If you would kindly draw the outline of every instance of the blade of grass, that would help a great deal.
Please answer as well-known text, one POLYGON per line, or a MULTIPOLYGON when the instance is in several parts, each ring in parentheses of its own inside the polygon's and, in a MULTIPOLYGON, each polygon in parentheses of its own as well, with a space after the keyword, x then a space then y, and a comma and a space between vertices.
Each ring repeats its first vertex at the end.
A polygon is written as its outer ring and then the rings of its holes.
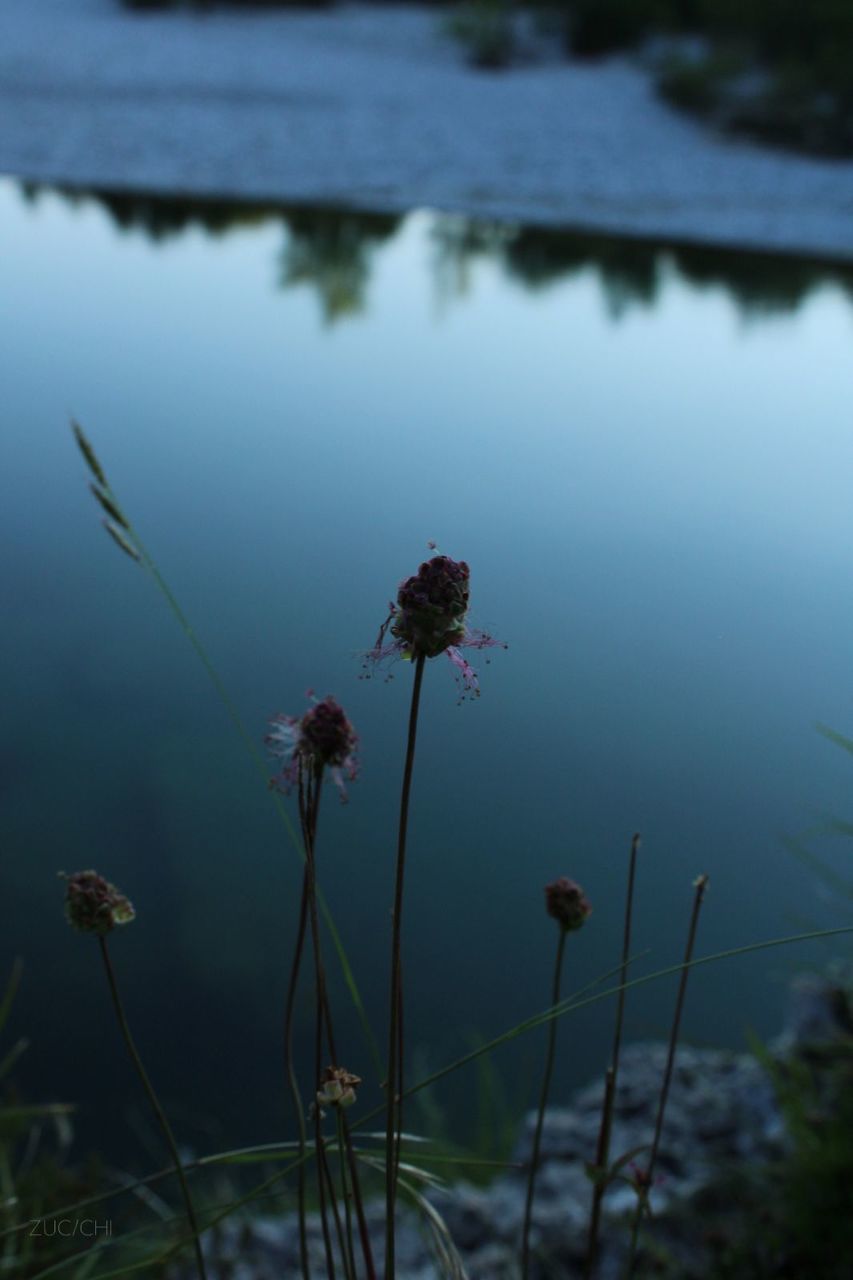
MULTIPOLYGON (((552 1019, 556 1018, 648 983, 680 973, 685 967, 689 969, 777 947, 803 942, 820 940, 853 933, 853 925, 821 930, 810 931, 740 946, 693 959, 688 966, 678 963, 581 999, 570 997, 567 1001, 524 1020, 508 1030, 409 1087, 405 1092, 406 1097, 434 1083, 487 1053, 552 1019)), ((385 1108, 380 1105, 363 1118, 363 1122, 373 1119, 385 1108)))
MULTIPOLYGON (((102 506, 104 498, 120 518, 132 548, 138 552, 142 566, 150 575, 200 661, 242 744, 263 781, 266 794, 271 797, 279 817, 295 850, 304 863, 305 855, 301 840, 280 795, 269 787, 269 774, 264 756, 247 729, 238 709, 218 671, 171 589, 107 481, 102 467, 90 443, 77 422, 72 419, 72 427, 79 449, 102 491, 98 499, 102 506)), ((370 1027, 365 1007, 341 938, 324 895, 317 885, 317 901, 325 924, 331 937, 346 987, 362 1027, 368 1049, 379 1078, 382 1074, 382 1062, 377 1042, 370 1027)))
MULTIPOLYGON (((495 1048, 552 1018, 559 1017, 620 993, 622 985, 589 995, 583 994, 606 978, 588 984, 556 1008, 550 1008, 516 1025, 504 1033, 409 1087, 407 1097, 415 1093, 495 1048)), ((630 989, 693 968, 786 945, 827 939, 853 933, 852 925, 799 933, 743 945, 693 959, 687 967, 680 963, 653 972, 624 984, 624 989, 630 989)), ((211 1155, 186 1165, 187 1171, 218 1164, 249 1162, 257 1157, 271 1158, 289 1148, 294 1151, 299 1144, 294 1142, 287 1144, 264 1144, 211 1155)), ((258 1199, 290 1174, 298 1165, 298 1159, 229 1204, 206 1224, 207 1230, 240 1208, 258 1199)), ((48 1220, 100 1203, 114 1196, 174 1174, 173 1168, 169 1167, 127 1186, 84 1199, 53 1213, 48 1220)), ((385 1112, 383 1103, 364 1115, 352 1128, 358 1129, 385 1112)), ((0 1238, 31 1226, 41 1219, 31 1219, 1 1233, 0 1238)), ((126 1273, 126 1268, 98 1278, 104 1280, 126 1273)), ((366 1135, 377 1140, 385 1140, 383 1132, 366 1135)), ((42 1272, 29 1280, 41 1280, 48 1273, 42 1272)), ((610 973, 621 970, 620 963, 610 973)), ((311 1150, 305 1158, 314 1158, 311 1150)), ((185 1240, 179 1247, 183 1247, 191 1241, 185 1240)))
POLYGON ((853 740, 818 721, 815 726, 818 732, 830 741, 839 746, 853 756, 853 740))

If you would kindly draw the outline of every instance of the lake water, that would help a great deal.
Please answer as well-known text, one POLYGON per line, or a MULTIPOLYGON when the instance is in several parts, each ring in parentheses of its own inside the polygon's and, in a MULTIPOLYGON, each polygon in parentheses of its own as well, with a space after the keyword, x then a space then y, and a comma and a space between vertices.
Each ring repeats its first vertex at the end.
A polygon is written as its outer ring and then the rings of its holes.
MULTIPOLYGON (((566 989, 581 985, 617 962, 630 834, 643 833, 635 943, 654 969, 681 955, 695 875, 711 875, 699 952, 849 920, 851 910, 782 844, 830 814, 851 818, 851 759, 815 731, 816 721, 853 733, 853 307, 850 275, 833 266, 488 227, 423 212, 399 219, 324 211, 253 209, 27 191, 7 180, 0 187, 3 418, 0 458, 3 611, 2 822, 3 961, 22 954, 27 968, 10 1030, 32 1040, 16 1078, 28 1098, 76 1101, 78 1151, 98 1145, 136 1165, 162 1162, 113 1022, 95 944, 67 929, 57 871, 95 866, 133 897, 139 917, 111 948, 140 1047, 184 1141, 206 1150, 291 1134, 281 1077, 281 1011, 298 907, 300 866, 267 795, 193 653, 148 577, 105 537, 66 423, 74 412, 93 439, 113 486, 204 642, 257 742, 273 712, 301 713, 308 685, 341 699, 361 735, 362 775, 344 808, 327 797, 318 852, 322 879, 379 1038, 383 1044, 395 829, 411 671, 401 663, 390 683, 358 677, 397 584, 427 555, 427 540, 472 565, 472 621, 510 644, 481 668, 482 698, 459 705, 449 663, 428 664, 414 788, 404 928, 410 1079, 546 1006, 556 931, 543 912, 543 884, 564 873, 584 884, 595 914, 567 949, 566 989)), ((696 1043, 736 1045, 779 1028, 791 972, 848 951, 838 942, 766 952, 695 972, 684 1031, 696 1043)), ((603 1066, 611 1034, 610 1002, 563 1022, 555 1101, 603 1066)), ((540 1032, 494 1055, 511 1106, 532 1102, 542 1051, 540 1032)), ((429 1100, 459 1134, 472 1129, 480 1077, 468 1068, 429 1100)), ((629 1035, 665 1035, 674 987, 658 982, 629 1001, 629 1035)), ((357 1023, 336 988, 345 1065, 377 1084, 357 1023)), ((849 875, 852 843, 815 837, 806 843, 849 875)), ((307 1046, 312 1012, 306 988, 299 1033, 307 1046)))

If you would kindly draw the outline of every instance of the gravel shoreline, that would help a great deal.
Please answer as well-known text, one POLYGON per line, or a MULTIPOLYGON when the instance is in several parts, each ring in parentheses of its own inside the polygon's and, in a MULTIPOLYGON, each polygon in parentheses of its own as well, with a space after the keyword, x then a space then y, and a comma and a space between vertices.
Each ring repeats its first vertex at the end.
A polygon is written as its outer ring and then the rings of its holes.
POLYGON ((27 0, 0 12, 0 172, 32 181, 212 197, 338 204, 391 213, 421 207, 554 227, 853 259, 853 163, 802 158, 719 137, 657 100, 651 81, 640 67, 620 57, 593 64, 569 64, 542 47, 532 48, 529 61, 498 75, 468 69, 460 50, 442 35, 438 11, 415 6, 346 6, 326 11, 129 13, 115 0, 27 0))

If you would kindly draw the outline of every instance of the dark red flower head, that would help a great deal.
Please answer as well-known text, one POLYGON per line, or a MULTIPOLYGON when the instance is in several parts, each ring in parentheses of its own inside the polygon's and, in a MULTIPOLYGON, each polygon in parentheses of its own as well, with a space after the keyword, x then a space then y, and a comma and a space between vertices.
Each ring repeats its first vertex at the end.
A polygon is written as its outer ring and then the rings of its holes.
POLYGON ((547 914, 557 921, 564 931, 574 931, 581 928, 593 910, 580 885, 566 877, 561 877, 545 887, 546 906, 547 914))
MULTIPOLYGON (((301 718, 280 714, 271 721, 271 730, 266 739, 267 744, 273 754, 284 761, 281 773, 272 781, 275 786, 286 792, 298 782, 300 768, 305 766, 319 770, 328 766, 342 799, 346 798, 344 779, 354 781, 358 773, 357 747, 359 738, 342 708, 333 697, 328 696, 320 701, 315 699, 301 718)), ((308 698, 314 698, 309 689, 308 698)))
POLYGON ((343 709, 332 696, 328 696, 311 707, 303 716, 300 723, 299 752, 319 765, 341 766, 354 754, 357 743, 357 736, 343 709))
POLYGON ((439 555, 421 564, 417 573, 404 581, 398 590, 397 607, 391 626, 391 634, 403 642, 414 656, 436 657, 450 647, 463 643, 465 638, 465 617, 468 609, 470 572, 467 563, 439 555))
POLYGON ((470 570, 466 563, 441 554, 421 564, 416 574, 404 580, 399 587, 396 602, 389 605, 390 613, 380 628, 376 643, 366 657, 365 667, 377 666, 398 656, 411 661, 445 654, 455 669, 464 693, 476 695, 479 691, 477 674, 460 651, 464 648, 483 649, 506 646, 486 633, 469 627, 467 623, 470 570), (385 641, 389 630, 392 640, 385 641))
POLYGON ((67 877, 66 904, 66 915, 70 924, 82 932, 94 933, 99 936, 104 936, 116 926, 131 922, 135 916, 134 908, 128 899, 113 885, 93 870, 85 870, 67 877))

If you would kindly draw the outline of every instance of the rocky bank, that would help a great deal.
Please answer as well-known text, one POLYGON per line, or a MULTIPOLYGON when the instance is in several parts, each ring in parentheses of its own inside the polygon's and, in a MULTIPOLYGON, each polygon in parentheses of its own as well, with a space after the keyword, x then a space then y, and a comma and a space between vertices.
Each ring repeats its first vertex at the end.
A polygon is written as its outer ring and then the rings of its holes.
MULTIPOLYGON (((652 1201, 654 1216, 645 1233, 646 1258, 655 1261, 655 1272, 682 1277, 706 1275, 731 1226, 741 1227, 744 1208, 735 1189, 745 1171, 771 1170, 784 1159, 790 1140, 770 1072, 753 1056, 729 1051, 680 1047, 669 1099, 652 1201)), ((485 1188, 462 1184, 426 1192, 452 1238, 455 1255, 442 1266, 436 1251, 448 1253, 447 1240, 410 1209, 402 1212, 398 1240, 398 1274, 402 1280, 436 1280, 447 1273, 475 1280, 517 1280, 519 1239, 526 1187, 525 1161, 529 1158, 535 1114, 527 1115, 512 1158, 513 1167, 485 1188)), ((567 1107, 549 1110, 545 1122, 532 1237, 537 1280, 571 1280, 582 1275, 592 1187, 584 1169, 595 1153, 603 1088, 599 1080, 577 1092, 567 1107)), ((788 1025, 768 1051, 776 1072, 789 1073, 804 1067, 829 1080, 833 1065, 853 1046, 853 1009, 848 988, 831 978, 803 975, 793 986, 788 1025)), ((299 1273, 297 1221, 263 1216, 223 1225, 208 1243, 212 1280, 275 1280, 299 1273)), ((617 1089, 611 1151, 615 1155, 650 1144, 668 1047, 661 1043, 636 1043, 624 1049, 617 1089)), ((626 1180, 612 1185, 605 1198, 598 1280, 615 1280, 621 1276, 636 1194, 626 1180)), ((374 1201, 369 1207, 370 1228, 377 1257, 383 1252, 383 1204, 374 1201)), ((313 1272, 323 1275, 324 1263, 319 1222, 310 1220, 313 1272)))

